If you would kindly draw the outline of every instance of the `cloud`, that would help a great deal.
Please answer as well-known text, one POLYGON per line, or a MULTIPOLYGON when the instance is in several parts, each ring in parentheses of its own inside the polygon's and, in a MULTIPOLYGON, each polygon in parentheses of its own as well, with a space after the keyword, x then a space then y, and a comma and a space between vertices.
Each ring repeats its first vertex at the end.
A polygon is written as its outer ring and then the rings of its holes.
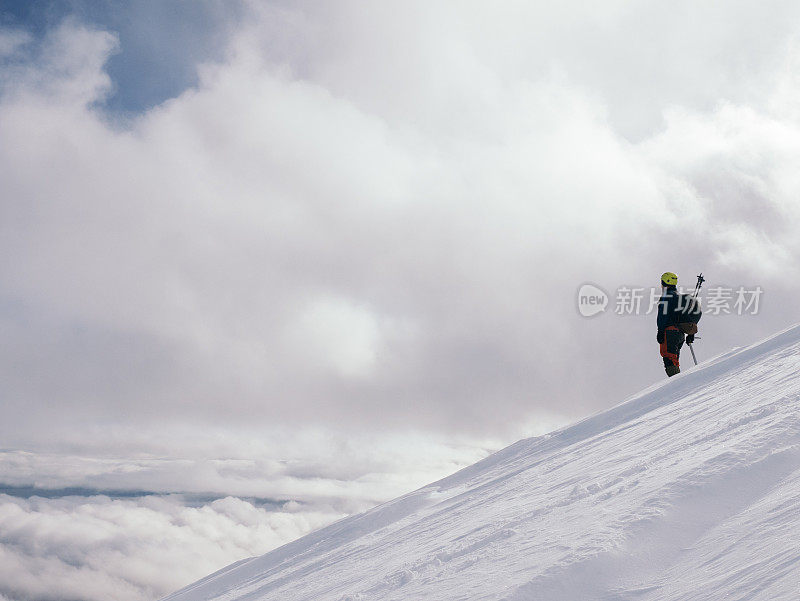
POLYGON ((88 104, 101 100, 111 90, 111 80, 102 67, 118 46, 117 37, 110 33, 91 29, 67 19, 49 34, 39 46, 31 45, 32 37, 23 31, 12 30, 3 33, 0 54, 12 57, 3 68, 0 81, 3 85, 4 100, 13 98, 15 103, 40 102, 46 99, 57 102, 62 108, 85 108, 88 104))
POLYGON ((11 487, 8 494, 22 494, 21 490, 33 489, 27 494, 43 494, 48 490, 76 490, 76 494, 115 491, 120 494, 183 493, 201 497, 231 494, 272 503, 292 500, 315 505, 324 504, 339 512, 357 512, 444 476, 485 456, 497 443, 483 448, 468 444, 444 444, 420 434, 339 435, 326 431, 314 433, 307 431, 227 432, 207 427, 201 441, 188 428, 179 439, 173 426, 164 429, 172 438, 153 439, 131 429, 121 429, 93 434, 91 445, 78 441, 87 435, 85 431, 76 432, 72 439, 59 432, 56 450, 0 451, 0 486, 11 487), (72 447, 65 451, 65 440, 72 447))
POLYGON ((22 499, 0 494, 0 593, 11 599, 68 599, 137 601, 158 598, 232 562, 265 552, 342 516, 317 511, 265 510, 239 498, 227 497, 196 507, 188 506, 178 497, 149 496, 125 500, 113 500, 105 496, 22 499))
POLYGON ((448 448, 425 437, 394 436, 363 440, 320 434, 313 438, 292 433, 246 438, 206 429, 203 441, 187 430, 187 440, 149 440, 140 433, 116 431, 81 442, 73 440, 73 452, 2 451, 0 457, 0 593, 16 601, 23 599, 145 600, 158 598, 241 558, 259 555, 347 515, 356 513, 448 474, 487 455, 487 450, 465 446, 448 448), (131 458, 130 448, 136 448, 139 458, 131 458))
MULTIPOLYGON (((721 281, 771 284, 792 265, 797 249, 787 234, 793 214, 795 117, 784 112, 792 85, 785 66, 794 51, 771 43, 753 60, 769 102, 707 105, 711 87, 658 114, 641 142, 631 143, 608 110, 638 103, 619 101, 586 73, 592 64, 610 74, 613 55, 580 53, 621 31, 631 41, 630 10, 546 13, 544 21, 573 31, 573 41, 548 47, 521 34, 528 8, 488 15, 477 7, 449 20, 439 9, 400 18, 388 8, 284 9, 254 5, 250 24, 234 35, 225 61, 201 66, 199 87, 144 113, 126 129, 113 126, 93 105, 110 87, 102 65, 117 47, 113 36, 67 20, 27 60, 12 66, 0 108, 3 195, 2 328, 12 342, 4 358, 14 427, 57 421, 187 419, 384 429, 420 428, 481 436, 517 436, 546 415, 578 416, 636 390, 660 374, 657 352, 643 353, 651 324, 642 320, 584 322, 574 310, 575 287, 588 279, 605 287, 648 282, 667 267, 684 275, 703 269, 721 281), (283 48, 263 35, 260 25, 284 31, 283 48), (597 347, 616 337, 621 343, 615 353, 599 353, 597 347)), ((766 333, 794 317, 785 312, 708 343, 710 351, 766 333)), ((746 9, 716 34, 724 48, 737 37, 746 9)), ((670 86, 683 90, 686 79, 677 76, 670 86)), ((653 42, 673 46, 663 31, 653 42)), ((700 65, 711 69, 708 48, 700 65)))

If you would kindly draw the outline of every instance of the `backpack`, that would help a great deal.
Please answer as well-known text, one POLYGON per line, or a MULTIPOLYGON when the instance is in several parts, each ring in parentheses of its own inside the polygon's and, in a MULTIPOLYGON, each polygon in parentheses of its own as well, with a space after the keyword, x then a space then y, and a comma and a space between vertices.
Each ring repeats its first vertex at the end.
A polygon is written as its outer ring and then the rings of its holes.
POLYGON ((689 295, 682 295, 682 304, 683 308, 681 312, 681 323, 691 323, 696 324, 702 318, 702 311, 699 299, 689 295))

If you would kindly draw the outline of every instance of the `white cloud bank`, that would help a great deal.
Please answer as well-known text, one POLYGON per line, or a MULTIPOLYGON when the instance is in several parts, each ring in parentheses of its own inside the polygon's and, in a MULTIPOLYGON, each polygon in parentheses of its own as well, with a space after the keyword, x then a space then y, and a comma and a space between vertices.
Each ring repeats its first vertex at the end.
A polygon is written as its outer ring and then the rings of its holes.
POLYGON ((57 451, 0 450, 0 487, 34 487, 43 491, 73 489, 139 494, 146 493, 160 494, 183 493, 195 496, 234 496, 279 502, 294 501, 317 507, 326 506, 333 513, 353 513, 449 474, 484 457, 497 442, 486 448, 468 444, 445 444, 422 434, 338 435, 328 432, 269 431, 257 433, 240 430, 235 434, 206 427, 201 437, 187 428, 181 438, 175 438, 176 426, 159 431, 163 436, 155 440, 132 429, 93 434, 91 443, 81 443, 77 436, 67 444, 61 441, 57 451))
POLYGON ((77 454, 18 451, 0 451, 0 594, 14 601, 80 599, 84 601, 144 601, 153 600, 242 558, 262 554, 337 519, 361 511, 448 474, 487 455, 487 451, 471 447, 447 447, 423 437, 397 436, 358 440, 320 435, 297 440, 288 434, 273 433, 269 441, 239 436, 233 438, 206 428, 205 439, 151 441, 134 432, 116 432, 120 442, 97 436, 77 454), (291 452, 279 450, 293 440, 292 460, 278 460, 291 452), (124 457, 122 453, 136 447, 139 458, 124 457), (181 458, 158 456, 179 448, 181 458), (222 459, 206 459, 206 452, 222 459))
POLYGON ((34 498, 25 500, 0 494, 0 593, 11 599, 79 599, 87 601, 144 601, 158 598, 223 566, 243 558, 261 554, 325 524, 342 515, 310 511, 267 511, 241 499, 226 497, 198 507, 187 506, 178 498, 152 496, 121 500, 100 496, 53 499, 34 498))
MULTIPOLYGON (((668 20, 665 31, 688 35, 699 61, 678 55, 688 72, 679 78, 675 66, 654 64, 649 82, 658 90, 666 69, 673 81, 641 141, 629 142, 612 112, 637 107, 643 83, 630 83, 628 99, 620 99, 587 70, 593 65, 613 80, 637 65, 586 52, 613 34, 625 35, 630 53, 651 51, 630 23, 648 11, 620 6, 578 12, 546 11, 542 22, 522 5, 502 11, 409 8, 401 15, 386 7, 276 9, 256 4, 249 25, 233 36, 226 62, 200 66, 201 84, 120 128, 109 122, 95 104, 111 86, 102 64, 117 45, 113 35, 68 22, 4 69, 0 119, 0 178, 3 200, 0 327, 9 344, 3 357, 11 401, 6 408, 15 432, 55 421, 177 420, 188 412, 200 420, 392 428, 420 427, 456 433, 515 436, 546 412, 576 417, 634 390, 661 373, 648 321, 607 319, 589 327, 575 312, 573 295, 581 282, 648 285, 666 267, 685 275, 702 268, 719 282, 770 285, 774 300, 794 289, 797 251, 794 161, 798 152, 791 37, 777 18, 766 24, 787 43, 768 42, 747 63, 748 80, 735 87, 728 62, 712 63, 719 48, 702 48, 700 32, 668 20), (706 84, 693 97, 682 87, 713 67, 725 75, 725 85, 706 84), (597 344, 614 336, 624 343, 617 354, 598 353, 597 344), (740 105, 756 82, 765 88, 761 102, 740 105), (568 41, 556 42, 548 27, 573 32, 568 41), (634 367, 620 375, 620 360, 634 367)), ((795 317, 785 310, 706 336, 708 351, 772 330, 795 317)), ((745 6, 714 39, 724 49, 733 44, 751 10, 745 6)), ((662 31, 651 43, 673 48, 672 38, 662 31)))

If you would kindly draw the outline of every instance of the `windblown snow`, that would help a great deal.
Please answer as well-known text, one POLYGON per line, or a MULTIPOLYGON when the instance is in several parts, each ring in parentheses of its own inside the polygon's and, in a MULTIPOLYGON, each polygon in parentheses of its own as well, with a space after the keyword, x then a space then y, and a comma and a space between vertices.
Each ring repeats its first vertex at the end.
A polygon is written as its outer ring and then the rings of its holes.
POLYGON ((558 600, 797 600, 800 593, 800 325, 751 347, 732 351, 648 389, 613 408, 546 436, 523 440, 451 476, 357 516, 348 518, 257 558, 241 561, 166 598, 170 601, 243 600, 317 601, 558 600))

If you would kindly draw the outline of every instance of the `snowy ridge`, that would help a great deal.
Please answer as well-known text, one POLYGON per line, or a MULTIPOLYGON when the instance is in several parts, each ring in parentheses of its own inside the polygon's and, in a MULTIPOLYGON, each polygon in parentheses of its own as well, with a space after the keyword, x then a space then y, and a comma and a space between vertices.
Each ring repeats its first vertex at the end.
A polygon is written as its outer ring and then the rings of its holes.
POLYGON ((547 436, 523 440, 449 477, 354 517, 340 521, 260 557, 236 563, 166 598, 170 601, 296 600, 333 601, 407 600, 607 600, 798 599, 800 582, 800 326, 795 326, 758 344, 723 355, 650 388, 611 409, 547 436))

